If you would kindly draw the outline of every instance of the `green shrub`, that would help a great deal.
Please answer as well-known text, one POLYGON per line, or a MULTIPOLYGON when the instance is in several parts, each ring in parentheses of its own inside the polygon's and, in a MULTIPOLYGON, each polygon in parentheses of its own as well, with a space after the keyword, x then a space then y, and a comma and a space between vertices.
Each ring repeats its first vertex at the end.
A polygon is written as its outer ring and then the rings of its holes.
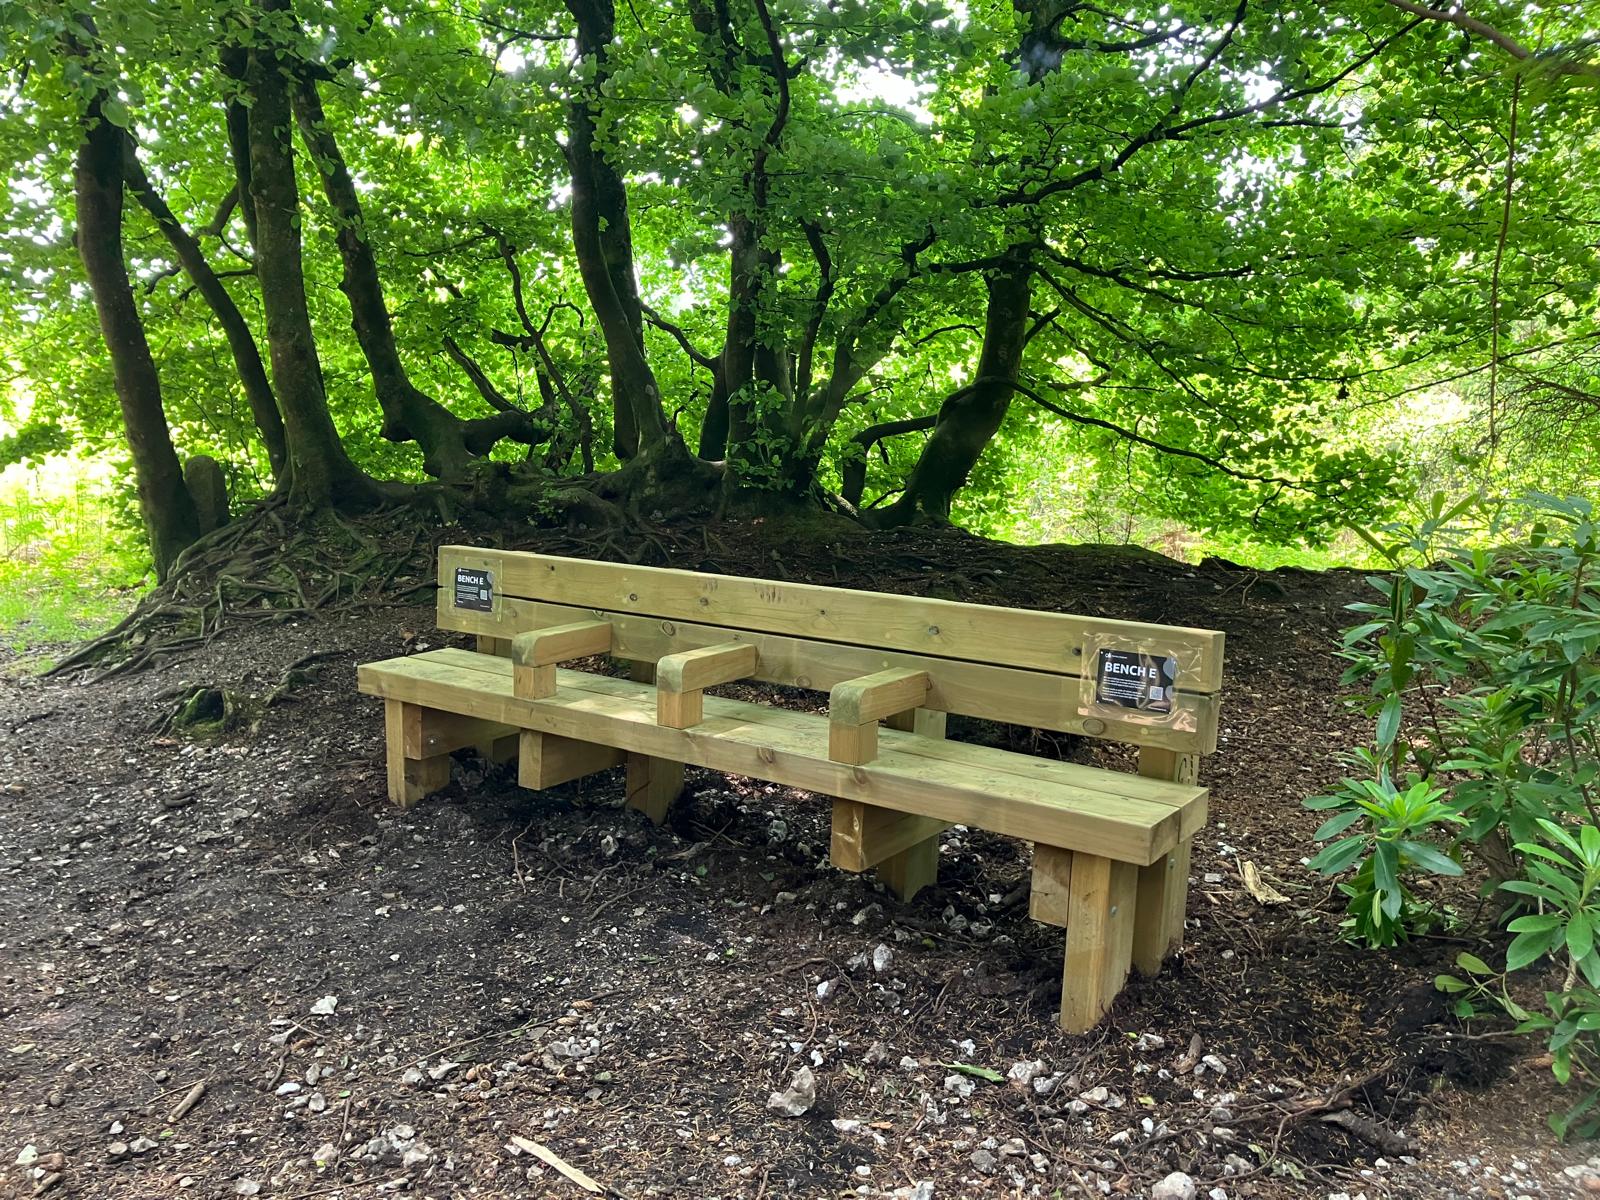
MULTIPOLYGON (((1486 869, 1487 889, 1512 940, 1498 973, 1471 954, 1460 959, 1468 978, 1440 977, 1464 1017, 1490 998, 1527 1032, 1547 1036, 1559 1079, 1583 1078, 1595 1090, 1588 1064, 1600 1064, 1600 792, 1600 533, 1590 501, 1535 495, 1488 511, 1489 548, 1462 545, 1454 523, 1480 502, 1435 503, 1427 519, 1367 538, 1393 568, 1369 581, 1381 600, 1350 606, 1365 619, 1345 636, 1346 682, 1366 689, 1356 702, 1374 721, 1374 744, 1356 753, 1368 777, 1347 779, 1333 795, 1311 799, 1307 806, 1334 814, 1315 834, 1319 841, 1335 838, 1310 864, 1327 875, 1355 872, 1341 887, 1350 898, 1348 931, 1373 946, 1391 945, 1440 916, 1417 899, 1409 881, 1421 874, 1456 875, 1469 854, 1486 869), (1545 994, 1543 1011, 1530 1011, 1512 999, 1507 975, 1551 958, 1566 964, 1563 986, 1545 994)), ((1562 1134, 1600 1131, 1600 1117, 1587 1118, 1600 1092, 1590 1089, 1572 1112, 1551 1122, 1562 1134)))

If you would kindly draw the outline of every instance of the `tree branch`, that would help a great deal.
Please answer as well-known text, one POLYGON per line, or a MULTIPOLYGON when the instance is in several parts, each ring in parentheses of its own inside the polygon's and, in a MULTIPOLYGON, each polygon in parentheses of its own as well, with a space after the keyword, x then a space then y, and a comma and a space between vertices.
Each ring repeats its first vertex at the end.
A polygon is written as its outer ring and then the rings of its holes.
MULTIPOLYGON (((1396 41, 1420 25, 1423 19, 1419 17, 1388 37, 1381 39, 1370 49, 1324 80, 1298 88, 1283 89, 1260 101, 1213 113, 1174 125, 1167 124, 1181 111, 1183 101, 1202 70, 1208 68, 1232 37, 1237 25, 1233 26, 1219 43, 1190 74, 1179 88, 1170 111, 1144 132, 1131 139, 1113 158, 1065 178, 1049 181, 1030 191, 1020 186, 986 203, 1000 207, 1036 204, 1044 199, 1108 177, 1119 171, 1140 151, 1163 142, 1177 140, 1194 130, 1258 115, 1286 104, 1318 95, 1330 90, 1374 60, 1396 41)), ((1241 19, 1244 7, 1242 3, 1235 19, 1241 19)))
POLYGON ((1267 484, 1303 491, 1324 498, 1325 492, 1305 482, 1244 471, 1230 466, 1220 459, 1202 452, 1161 442, 1105 419, 1074 412, 1055 404, 1027 385, 1003 376, 975 378, 964 390, 984 385, 1005 385, 1061 418, 1070 422, 1111 432, 1127 440, 1165 454, 1199 462, 1223 474, 1242 481, 1267 484))
POLYGON ((835 289, 833 263, 820 227, 813 221, 802 219, 801 226, 818 267, 819 281, 797 359, 795 390, 796 404, 803 407, 807 402, 812 379, 815 347, 825 315, 835 289))
POLYGON ((493 384, 476 360, 466 353, 452 337, 447 336, 442 339, 443 347, 449 355, 461 368, 486 402, 499 411, 504 412, 522 411, 510 402, 493 384))
POLYGON ((641 303, 641 309, 648 322, 673 337, 691 360, 700 366, 715 373, 718 368, 717 359, 700 351, 693 346, 684 330, 679 326, 667 320, 649 305, 641 303))
POLYGON ((846 455, 842 466, 841 497, 853 506, 859 507, 865 484, 867 457, 872 447, 893 436, 930 429, 936 425, 938 417, 936 412, 927 415, 883 422, 869 426, 852 436, 851 443, 862 448, 859 454, 846 455))
POLYGON ((1539 70, 1553 74, 1600 81, 1600 64, 1562 56, 1555 50, 1537 54, 1506 33, 1469 14, 1461 7, 1449 10, 1436 9, 1412 0, 1386 0, 1390 5, 1423 20, 1449 24, 1490 42, 1518 61, 1535 63, 1539 70))

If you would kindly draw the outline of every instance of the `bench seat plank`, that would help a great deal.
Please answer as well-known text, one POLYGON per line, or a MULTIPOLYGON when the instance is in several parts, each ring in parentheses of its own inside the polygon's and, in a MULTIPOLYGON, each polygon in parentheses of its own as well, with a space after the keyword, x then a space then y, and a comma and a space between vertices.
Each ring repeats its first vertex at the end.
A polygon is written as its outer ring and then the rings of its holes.
MULTIPOLYGON (((1206 788, 1186 783, 1174 784, 1163 779, 1022 754, 896 730, 886 721, 879 729, 880 746, 900 753, 930 757, 937 761, 994 770, 1103 795, 1112 795, 1162 804, 1182 810, 1185 832, 1192 832, 1204 825, 1206 788)), ((509 669, 502 660, 465 650, 446 648, 403 659, 393 659, 371 665, 378 668, 422 658, 485 673, 493 677, 505 677, 509 669)), ((748 718, 760 721, 764 714, 778 714, 780 718, 806 718, 810 714, 745 704, 748 718)), ((579 672, 580 681, 598 679, 606 678, 579 672)), ((822 729, 825 753, 826 724, 822 729)), ((707 697, 708 705, 717 698, 707 697)))
POLYGON ((607 742, 627 751, 765 779, 819 793, 846 798, 1140 865, 1153 863, 1180 842, 1186 824, 1203 822, 1206 789, 1082 767, 1072 783, 1043 777, 1037 766, 1073 767, 975 746, 961 746, 956 756, 938 756, 958 744, 884 730, 881 756, 868 766, 851 766, 827 760, 826 717, 707 696, 705 721, 686 731, 657 726, 654 689, 632 682, 562 669, 554 697, 521 701, 512 692, 509 661, 452 649, 364 665, 359 671, 362 692, 579 740, 607 742), (1129 783, 1148 791, 1140 799, 1123 794, 1129 783))

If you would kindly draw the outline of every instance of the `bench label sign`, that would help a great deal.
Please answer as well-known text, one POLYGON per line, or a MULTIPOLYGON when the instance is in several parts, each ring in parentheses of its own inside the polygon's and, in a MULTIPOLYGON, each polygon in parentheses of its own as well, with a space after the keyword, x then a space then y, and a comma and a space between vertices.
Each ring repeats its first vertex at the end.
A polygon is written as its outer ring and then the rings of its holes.
POLYGON ((1099 650, 1096 668, 1095 700, 1099 704, 1159 713, 1168 713, 1172 711, 1178 664, 1174 658, 1104 647, 1099 650))
POLYGON ((494 600, 492 574, 489 570, 458 567, 455 572, 454 587, 454 607, 458 609, 468 609, 485 612, 493 612, 494 600))

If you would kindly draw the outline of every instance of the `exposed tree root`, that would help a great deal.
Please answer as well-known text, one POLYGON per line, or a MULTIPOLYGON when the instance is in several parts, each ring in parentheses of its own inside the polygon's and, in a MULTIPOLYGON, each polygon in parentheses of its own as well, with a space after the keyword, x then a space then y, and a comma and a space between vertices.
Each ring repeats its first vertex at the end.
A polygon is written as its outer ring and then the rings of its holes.
POLYGON ((162 694, 159 698, 174 700, 173 705, 147 727, 147 732, 158 735, 177 733, 199 738, 214 737, 244 728, 252 731, 271 706, 294 700, 294 693, 311 682, 313 664, 338 656, 341 651, 318 651, 304 656, 289 665, 270 689, 260 694, 217 686, 185 684, 162 694))
MULTIPOLYGON (((554 553, 644 564, 668 562, 701 551, 710 566, 713 540, 704 526, 716 508, 718 475, 707 463, 687 471, 677 459, 661 462, 635 461, 617 473, 560 480, 520 475, 501 464, 486 464, 469 487, 427 484, 408 490, 406 501, 354 515, 324 509, 310 514, 277 496, 193 543, 178 559, 167 579, 116 627, 64 657, 49 674, 92 671, 92 682, 142 670, 174 654, 205 645, 225 629, 251 624, 284 622, 305 614, 401 603, 433 587, 437 546, 460 539, 495 546, 524 542, 533 528, 542 530, 540 544, 554 553), (696 514, 687 531, 661 524, 662 512, 696 514)), ((219 704, 226 719, 228 696, 185 697, 207 715, 219 704)))
POLYGON ((206 536, 186 550, 167 579, 115 628, 64 658, 50 674, 93 668, 95 681, 142 669, 174 653, 208 643, 229 624, 282 622, 313 611, 331 611, 399 601, 422 586, 431 586, 433 541, 423 542, 426 531, 412 516, 390 509, 352 518, 324 511, 308 520, 291 513, 280 500, 268 500, 252 513, 206 536))

